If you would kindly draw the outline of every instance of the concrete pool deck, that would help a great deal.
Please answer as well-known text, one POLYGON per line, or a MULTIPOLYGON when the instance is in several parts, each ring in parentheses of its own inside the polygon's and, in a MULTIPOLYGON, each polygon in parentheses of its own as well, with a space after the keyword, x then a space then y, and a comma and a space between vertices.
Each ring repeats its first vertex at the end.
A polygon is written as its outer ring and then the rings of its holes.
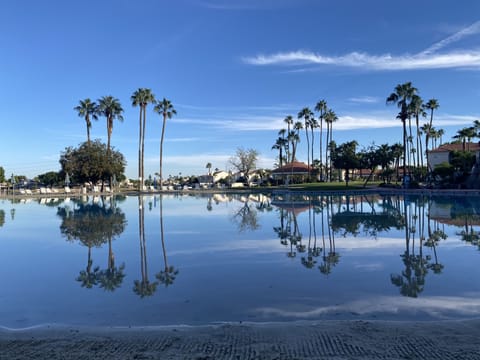
POLYGON ((327 321, 307 323, 231 324, 192 327, 186 326, 123 328, 99 328, 45 327, 26 330, 0 330, 0 359, 207 359, 453 359, 480 359, 480 319, 474 320, 421 322, 383 321, 327 321))

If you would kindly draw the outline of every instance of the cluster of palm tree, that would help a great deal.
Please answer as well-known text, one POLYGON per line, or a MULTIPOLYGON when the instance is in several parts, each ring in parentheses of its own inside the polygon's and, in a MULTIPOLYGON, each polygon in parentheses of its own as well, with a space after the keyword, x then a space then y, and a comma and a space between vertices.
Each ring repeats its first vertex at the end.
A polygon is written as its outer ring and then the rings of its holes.
POLYGON ((480 120, 475 120, 473 124, 473 126, 463 128, 457 131, 456 135, 452 137, 457 140, 462 142, 462 147, 463 151, 468 151, 471 149, 469 148, 471 140, 475 138, 480 139, 480 120))
MULTIPOLYGON (((328 108, 325 100, 319 100, 314 109, 318 116, 308 107, 303 108, 297 115, 297 122, 290 114, 284 120, 288 127, 280 130, 277 138, 272 148, 279 151, 278 166, 295 161, 296 159, 298 143, 301 139, 300 130, 304 128, 307 145, 307 166, 314 165, 318 168, 322 180, 332 178, 332 152, 335 146, 332 133, 333 123, 339 119, 334 111, 328 108), (315 129, 319 129, 319 159, 314 159, 315 137, 315 129), (323 149, 323 136, 327 137, 323 149), (326 131, 322 128, 325 122, 326 131)), ((428 157, 430 139, 436 140, 442 137, 444 131, 433 127, 434 112, 439 106, 438 100, 432 98, 426 102, 418 95, 418 89, 413 86, 411 82, 396 85, 394 92, 387 97, 387 104, 396 104, 400 110, 396 117, 402 121, 403 137, 403 173, 407 175, 407 168, 421 169, 425 168, 424 159, 428 157), (420 123, 422 118, 426 119, 429 114, 429 120, 421 127, 420 123)))
POLYGON ((98 116, 103 116, 106 118, 107 130, 107 147, 110 151, 110 142, 113 129, 113 121, 116 119, 121 122, 124 120, 123 115, 124 111, 118 99, 110 95, 108 96, 104 96, 97 100, 98 102, 93 101, 89 98, 79 101, 79 105, 74 108, 80 117, 84 118, 87 128, 87 141, 90 145, 90 129, 92 126, 91 120, 98 120, 98 116))
POLYGON ((305 136, 307 144, 307 164, 309 169, 315 162, 319 169, 321 179, 324 179, 324 169, 326 177, 330 176, 328 170, 331 169, 331 158, 330 154, 333 141, 333 136, 332 131, 334 122, 339 119, 333 110, 328 108, 326 100, 319 100, 315 106, 314 110, 318 115, 316 119, 315 114, 309 107, 303 108, 297 115, 297 121, 295 121, 293 116, 289 115, 285 117, 284 121, 288 128, 282 128, 278 133, 279 136, 271 148, 279 151, 278 162, 278 166, 282 167, 284 163, 290 163, 297 160, 297 152, 298 144, 301 139, 301 130, 305 129, 305 136), (314 162, 315 136, 315 129, 318 129, 319 141, 319 160, 314 162), (323 150, 323 138, 326 137, 325 150, 323 150), (324 161, 323 154, 325 154, 325 164, 324 161), (326 129, 324 132, 324 122, 326 129))
MULTIPOLYGON (((163 151, 163 146, 166 123, 166 119, 170 119, 177 113, 169 99, 157 100, 151 89, 145 88, 139 88, 132 94, 131 98, 132 106, 140 108, 139 117, 139 139, 138 164, 139 190, 143 190, 143 185, 145 180, 144 171, 144 149, 146 125, 146 109, 149 104, 154 105, 153 111, 163 117, 162 129, 160 143, 160 169, 159 174, 161 186, 163 177, 162 173, 163 151)), ((79 101, 79 105, 74 108, 78 115, 85 120, 87 129, 87 141, 90 145, 90 131, 92 124, 92 120, 98 120, 99 116, 105 117, 107 122, 107 148, 110 152, 110 144, 114 120, 123 121, 123 109, 119 100, 111 96, 103 96, 95 102, 88 98, 79 101)))
POLYGON ((438 130, 433 127, 433 119, 434 111, 440 107, 438 100, 433 98, 425 102, 418 94, 418 89, 413 86, 411 82, 397 85, 392 93, 386 99, 387 104, 396 104, 400 110, 396 118, 402 121, 403 137, 403 174, 407 175, 407 168, 424 169, 424 153, 426 159, 428 159, 429 143, 429 139, 434 139, 441 138, 444 132, 440 129, 438 130), (428 121, 422 126, 420 126, 420 118, 427 118, 428 112, 430 116, 428 121), (425 153, 423 150, 422 135, 425 135, 425 153), (412 131, 412 118, 415 122, 415 132, 412 131))

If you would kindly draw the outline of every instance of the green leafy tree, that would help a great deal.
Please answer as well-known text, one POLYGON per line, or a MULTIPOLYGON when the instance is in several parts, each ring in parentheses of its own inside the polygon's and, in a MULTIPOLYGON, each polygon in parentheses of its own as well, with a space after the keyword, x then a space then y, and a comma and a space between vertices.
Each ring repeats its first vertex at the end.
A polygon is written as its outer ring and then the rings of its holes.
POLYGON ((86 142, 82 144, 77 148, 68 147, 61 155, 60 162, 63 172, 70 174, 72 181, 78 183, 90 182, 95 183, 101 180, 105 180, 114 175, 119 180, 125 177, 124 174, 126 163, 123 155, 119 152, 113 149, 109 152, 106 146, 97 139, 89 144, 86 142))
POLYGON ((163 100, 156 103, 154 110, 157 113, 161 115, 163 119, 160 143, 160 164, 159 175, 160 187, 163 183, 163 175, 162 171, 163 167, 163 147, 165 131, 166 123, 167 119, 171 119, 177 113, 172 104, 170 100, 163 98, 163 100))
MULTIPOLYGON (((124 213, 118 208, 112 205, 108 206, 88 203, 77 202, 73 209, 65 207, 58 207, 57 214, 62 220, 60 227, 61 234, 69 241, 79 240, 81 244, 88 248, 88 252, 87 265, 85 270, 81 270, 76 280, 80 282, 82 287, 91 288, 99 283, 102 273, 98 266, 93 267, 93 261, 91 255, 91 248, 99 248, 104 244, 108 242, 111 250, 111 240, 119 236, 124 230, 126 226, 126 221, 124 213)), ((105 271, 102 275, 105 276, 105 271)))
POLYGON ((359 144, 355 141, 350 141, 335 147, 332 153, 332 163, 336 169, 345 169, 345 176, 346 186, 348 186, 350 177, 350 170, 359 168, 360 162, 360 158, 356 152, 356 148, 359 144))
POLYGON ((453 167, 459 176, 460 180, 464 180, 470 173, 472 168, 476 161, 475 154, 469 151, 453 151, 450 155, 450 163, 453 167))
POLYGON ((49 186, 58 185, 62 183, 64 178, 60 172, 51 171, 43 174, 38 175, 38 180, 42 183, 49 186))
POLYGON ((87 130, 87 142, 90 143, 90 129, 92 125, 91 119, 98 120, 98 108, 96 103, 91 101, 89 98, 87 98, 79 101, 79 105, 74 108, 75 111, 77 111, 79 117, 81 117, 85 119, 87 130))
POLYGON ((0 183, 6 182, 5 181, 5 172, 4 168, 0 166, 0 183))

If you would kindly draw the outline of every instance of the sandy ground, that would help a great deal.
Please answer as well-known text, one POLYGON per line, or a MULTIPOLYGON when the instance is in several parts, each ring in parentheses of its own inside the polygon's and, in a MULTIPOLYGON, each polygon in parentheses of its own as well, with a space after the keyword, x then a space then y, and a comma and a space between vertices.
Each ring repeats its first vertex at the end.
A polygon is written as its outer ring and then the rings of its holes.
POLYGON ((327 321, 315 323, 251 324, 244 324, 192 327, 134 328, 99 328, 93 329, 64 327, 58 328, 43 328, 18 331, 0 330, 0 359, 186 359, 453 359, 480 359, 480 319, 464 321, 420 322, 344 321, 327 321))

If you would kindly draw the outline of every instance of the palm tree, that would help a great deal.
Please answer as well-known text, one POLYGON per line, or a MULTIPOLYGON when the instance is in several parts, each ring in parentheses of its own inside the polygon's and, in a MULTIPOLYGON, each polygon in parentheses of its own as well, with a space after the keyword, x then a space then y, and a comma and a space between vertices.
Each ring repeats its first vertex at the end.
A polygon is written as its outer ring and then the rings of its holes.
POLYGON ((326 148, 325 152, 326 156, 325 157, 327 165, 327 177, 331 182, 331 168, 332 164, 331 163, 332 161, 329 150, 331 144, 330 143, 333 139, 332 126, 333 122, 337 121, 338 119, 337 115, 336 114, 333 110, 330 109, 325 113, 324 118, 325 122, 327 126, 327 131, 326 148))
POLYGON ((457 131, 457 134, 452 138, 461 140, 462 142, 462 150, 465 151, 470 150, 470 142, 472 138, 476 136, 476 133, 474 127, 467 127, 461 129, 457 131), (466 147, 466 146, 468 142, 468 147, 466 147))
POLYGON ((295 161, 296 155, 297 144, 300 140, 300 138, 297 131, 293 130, 289 132, 289 134, 287 139, 291 142, 292 146, 291 145, 292 149, 290 161, 291 162, 295 161))
POLYGON ((163 100, 159 102, 157 102, 154 108, 154 111, 163 116, 163 120, 161 136, 160 145, 160 169, 159 174, 160 182, 160 186, 162 186, 163 180, 162 172, 163 152, 163 146, 165 130, 166 122, 167 119, 171 119, 177 113, 173 106, 171 102, 164 97, 163 100))
POLYGON ((313 114, 310 120, 310 124, 311 138, 312 139, 311 144, 311 161, 313 166, 314 158, 314 150, 315 140, 314 133, 314 129, 318 128, 318 121, 314 118, 313 114))
POLYGON ((111 136, 113 128, 113 121, 116 119, 120 121, 124 120, 122 113, 123 113, 123 109, 118 99, 117 99, 112 96, 104 96, 98 100, 98 113, 106 118, 107 124, 107 150, 110 154, 110 148, 111 136))
POLYGON ((212 165, 209 161, 206 165, 206 169, 208 169, 208 175, 211 175, 211 171, 212 165))
POLYGON ((310 143, 308 131, 309 131, 311 124, 311 118, 313 117, 313 113, 308 107, 304 107, 297 115, 298 119, 304 119, 304 127, 306 136, 307 144, 307 165, 310 170, 310 143))
POLYGON ((403 131, 403 145, 404 149, 403 170, 403 176, 407 175, 406 174, 407 148, 406 149, 407 137, 406 121, 410 115, 409 107, 413 97, 417 92, 417 88, 413 87, 411 81, 403 84, 399 84, 395 87, 394 92, 390 94, 386 100, 387 104, 397 104, 400 111, 397 117, 402 121, 403 131))
POLYGON ((414 95, 412 99, 411 106, 411 112, 415 115, 416 125, 416 135, 417 161, 417 165, 423 167, 424 162, 423 161, 423 157, 422 144, 420 134, 419 116, 426 116, 426 112, 424 111, 424 107, 422 98, 418 95, 414 95))
MULTIPOLYGON (((425 109, 430 110, 430 115, 429 128, 432 129, 433 129, 433 116, 434 110, 438 109, 439 105, 440 106, 438 101, 439 100, 431 98, 425 105, 425 109)), ((428 144, 428 136, 429 138, 431 134, 430 133, 426 133, 427 140, 426 141, 428 144)), ((426 154, 428 160, 428 148, 426 148, 426 154)), ((429 169, 430 171, 433 169, 429 169)))
POLYGON ((283 128, 278 131, 279 138, 281 138, 280 144, 283 146, 282 154, 284 149, 285 151, 285 156, 283 156, 282 161, 283 164, 284 159, 287 164, 289 160, 288 158, 289 146, 288 134, 287 129, 283 128), (286 136, 287 134, 287 138, 286 136))
MULTIPOLYGON (((294 121, 292 116, 290 115, 289 115, 285 117, 284 121, 287 125, 287 136, 291 135, 290 134, 290 128, 294 121)), ((290 153, 288 149, 287 150, 287 162, 290 162, 294 160, 292 159, 290 159, 290 153)), ((292 147, 293 149, 293 146, 292 147)))
MULTIPOLYGON (((439 138, 440 144, 441 147, 442 143, 442 138, 445 132, 444 129, 441 128, 436 131, 438 132, 436 132, 439 138)), ((475 136, 478 137, 478 134, 475 136)))
POLYGON ((144 143, 145 135, 146 113, 146 108, 148 104, 155 104, 155 97, 151 90, 146 88, 139 88, 131 95, 132 106, 139 106, 140 110, 139 115, 139 141, 138 164, 139 190, 143 190, 143 185, 145 180, 144 173, 144 143))
POLYGON ((319 148, 320 170, 320 178, 323 179, 323 159, 322 155, 323 151, 322 145, 323 129, 323 121, 325 114, 327 110, 327 104, 325 100, 321 100, 316 104, 315 109, 315 111, 319 112, 319 121, 320 119, 319 126, 319 148))
POLYGON ((99 119, 98 118, 97 113, 97 105, 96 103, 91 101, 90 98, 88 98, 79 101, 79 105, 74 108, 74 110, 78 112, 78 116, 84 118, 87 128, 87 141, 89 145, 90 143, 90 129, 92 125, 90 117, 91 118, 95 120, 99 119))
POLYGON ((279 150, 279 167, 282 167, 283 163, 284 156, 283 155, 283 150, 287 142, 285 138, 279 137, 276 141, 274 145, 273 144, 272 149, 277 150, 279 150))
POLYGON ((429 123, 431 128, 433 125, 433 114, 434 110, 438 109, 440 105, 437 99, 431 99, 425 104, 425 108, 428 110, 430 110, 430 121, 429 123))
POLYGON ((296 155, 297 145, 299 141, 300 143, 300 130, 303 129, 303 123, 299 121, 296 121, 293 127, 293 132, 295 133, 294 140, 295 141, 294 148, 292 152, 292 162, 296 160, 296 155))

